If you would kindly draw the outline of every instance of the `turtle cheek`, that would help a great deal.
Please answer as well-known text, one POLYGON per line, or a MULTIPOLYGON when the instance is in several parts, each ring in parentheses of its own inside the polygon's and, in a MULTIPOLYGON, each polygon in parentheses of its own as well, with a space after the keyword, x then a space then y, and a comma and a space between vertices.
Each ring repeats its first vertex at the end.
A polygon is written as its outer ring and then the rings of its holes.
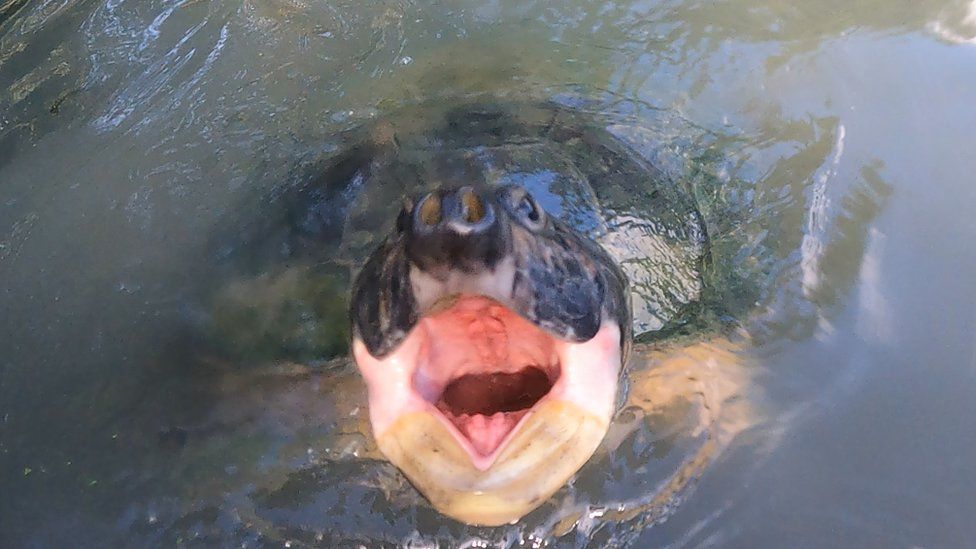
POLYGON ((425 354, 429 343, 424 330, 416 329, 393 351, 381 358, 375 357, 360 338, 355 337, 352 347, 354 360, 367 385, 370 419, 375 436, 380 437, 400 416, 413 412, 429 410, 430 406, 413 388, 413 379, 419 363, 425 354))
POLYGON ((419 313, 409 278, 409 266, 404 248, 403 238, 391 235, 369 257, 357 276, 353 285, 349 311, 353 334, 361 341, 372 355, 383 356, 397 347, 418 322, 419 313))
POLYGON ((522 316, 559 339, 584 343, 597 335, 603 321, 603 293, 600 284, 581 275, 575 277, 568 275, 557 266, 550 265, 533 257, 522 257, 512 285, 512 307, 522 316))
POLYGON ((579 407, 608 424, 614 412, 619 379, 624 357, 620 341, 621 329, 614 320, 604 320, 595 336, 584 342, 562 341, 556 348, 562 370, 562 375, 551 391, 550 398, 567 402, 579 407))

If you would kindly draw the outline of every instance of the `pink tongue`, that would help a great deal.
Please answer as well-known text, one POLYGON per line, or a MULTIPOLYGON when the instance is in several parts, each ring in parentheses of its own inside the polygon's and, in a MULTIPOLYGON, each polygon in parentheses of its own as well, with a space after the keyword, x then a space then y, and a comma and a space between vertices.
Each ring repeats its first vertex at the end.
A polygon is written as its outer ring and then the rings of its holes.
POLYGON ((460 431, 469 440, 476 451, 486 457, 496 450, 507 434, 511 431, 526 412, 526 409, 515 412, 498 412, 490 416, 480 414, 455 416, 450 418, 460 431))

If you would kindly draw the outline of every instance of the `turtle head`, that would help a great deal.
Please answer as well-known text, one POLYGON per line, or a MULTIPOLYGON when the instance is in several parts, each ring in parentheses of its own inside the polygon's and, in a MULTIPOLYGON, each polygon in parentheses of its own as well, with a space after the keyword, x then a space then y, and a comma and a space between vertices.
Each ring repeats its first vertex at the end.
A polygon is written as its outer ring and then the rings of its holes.
POLYGON ((546 500, 590 458, 605 434, 613 414, 620 371, 629 346, 631 313, 626 278, 608 254, 597 244, 546 213, 524 188, 516 186, 442 188, 406 203, 392 232, 367 260, 354 285, 351 307, 354 358, 368 386, 371 424, 380 449, 441 512, 468 523, 494 525, 516 520, 546 500))

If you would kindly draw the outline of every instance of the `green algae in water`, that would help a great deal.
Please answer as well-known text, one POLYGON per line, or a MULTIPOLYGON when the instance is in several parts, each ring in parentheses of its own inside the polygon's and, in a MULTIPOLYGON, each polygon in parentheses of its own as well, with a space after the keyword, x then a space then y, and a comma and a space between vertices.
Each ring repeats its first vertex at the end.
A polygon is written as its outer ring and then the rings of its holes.
POLYGON ((264 274, 254 278, 237 280, 229 284, 215 296, 209 331, 211 343, 221 357, 247 363, 278 361, 319 362, 348 353, 347 285, 338 274, 311 267, 294 267, 275 274, 264 274))

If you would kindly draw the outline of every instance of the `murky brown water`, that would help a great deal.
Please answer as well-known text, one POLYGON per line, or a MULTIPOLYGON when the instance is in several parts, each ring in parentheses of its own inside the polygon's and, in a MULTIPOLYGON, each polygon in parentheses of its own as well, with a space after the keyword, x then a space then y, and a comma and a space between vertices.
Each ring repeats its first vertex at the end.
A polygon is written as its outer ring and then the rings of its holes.
POLYGON ((216 545, 669 546, 967 546, 973 538, 976 390, 976 154, 976 5, 965 2, 633 2, 629 3, 453 2, 431 5, 403 2, 15 0, 0 5, 0 546, 216 545), (289 239, 289 191, 309 183, 346 148, 341 133, 421 104, 489 96, 504 100, 550 100, 601 116, 632 149, 693 183, 713 219, 723 270, 740 272, 755 287, 723 296, 755 299, 730 309, 751 338, 728 360, 711 363, 675 346, 714 340, 711 333, 641 349, 631 386, 632 406, 622 409, 601 453, 554 499, 518 524, 496 529, 465 527, 439 517, 374 449, 365 424, 362 384, 344 359, 344 303, 350 259, 339 250, 300 255, 342 231, 342 198, 316 197, 310 241, 289 239))

